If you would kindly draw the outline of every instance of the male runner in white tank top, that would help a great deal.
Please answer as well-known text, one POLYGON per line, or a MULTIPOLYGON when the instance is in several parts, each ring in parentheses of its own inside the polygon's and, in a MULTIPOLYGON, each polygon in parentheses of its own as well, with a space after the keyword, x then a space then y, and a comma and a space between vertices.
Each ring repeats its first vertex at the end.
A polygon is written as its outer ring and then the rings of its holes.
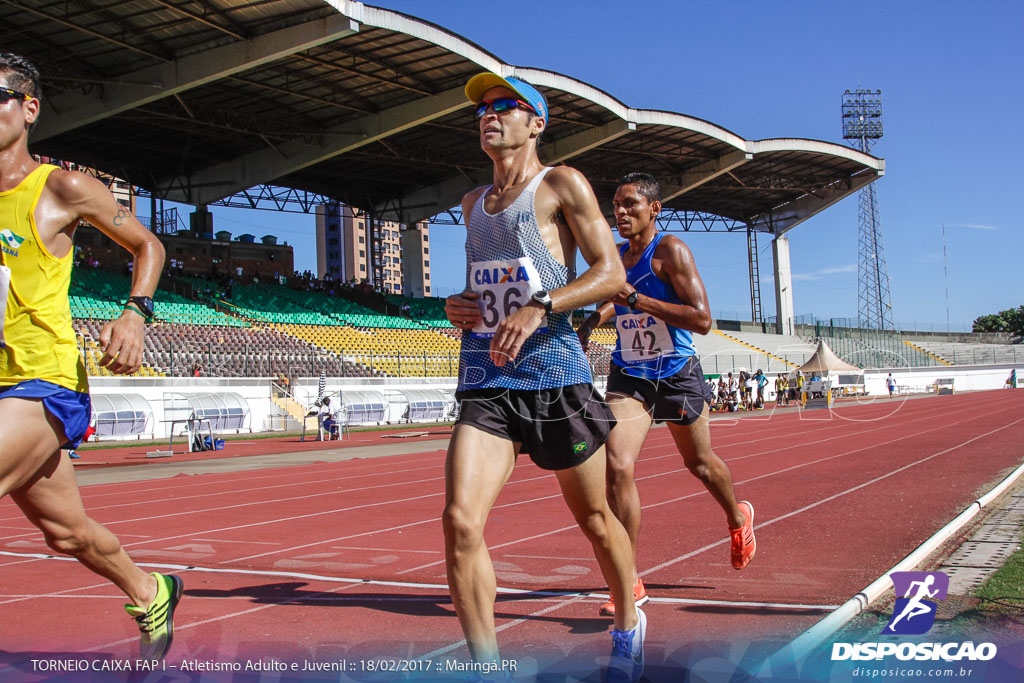
POLYGON ((469 192, 461 204, 467 227, 467 290, 447 298, 446 315, 464 333, 458 386, 462 409, 449 446, 446 467, 446 505, 443 516, 448 579, 454 605, 474 661, 483 668, 499 662, 494 618, 496 578, 483 534, 489 511, 512 472, 518 453, 528 453, 538 466, 554 471, 568 507, 591 544, 605 579, 618 598, 608 681, 636 681, 642 673, 645 617, 635 606, 629 587, 633 578, 632 557, 628 534, 609 508, 605 495, 605 442, 614 419, 605 404, 593 398, 590 370, 568 318, 574 309, 612 297, 625 283, 624 271, 590 185, 580 172, 567 167, 545 168, 538 158, 537 142, 548 121, 547 103, 537 89, 518 79, 482 73, 469 81, 465 93, 476 106, 481 147, 493 162, 493 185, 469 192), (591 267, 577 279, 573 279, 576 247, 591 267))

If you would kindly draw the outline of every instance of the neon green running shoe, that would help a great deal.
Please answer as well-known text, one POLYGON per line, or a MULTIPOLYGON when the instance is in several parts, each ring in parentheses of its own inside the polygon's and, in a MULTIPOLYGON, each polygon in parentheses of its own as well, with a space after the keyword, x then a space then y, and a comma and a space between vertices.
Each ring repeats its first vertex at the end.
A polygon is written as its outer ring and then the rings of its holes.
POLYGON ((183 581, 175 575, 165 576, 155 572, 151 574, 158 582, 158 594, 147 611, 135 605, 126 604, 125 608, 129 615, 135 619, 141 632, 140 649, 140 658, 150 660, 162 659, 170 648, 173 637, 173 613, 183 593, 183 581))

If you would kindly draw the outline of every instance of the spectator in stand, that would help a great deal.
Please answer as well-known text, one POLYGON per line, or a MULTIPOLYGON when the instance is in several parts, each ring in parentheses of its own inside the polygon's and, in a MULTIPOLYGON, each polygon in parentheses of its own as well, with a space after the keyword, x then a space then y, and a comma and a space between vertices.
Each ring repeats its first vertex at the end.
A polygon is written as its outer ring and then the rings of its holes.
POLYGON ((191 373, 192 377, 201 377, 201 367, 197 360, 192 364, 191 373))

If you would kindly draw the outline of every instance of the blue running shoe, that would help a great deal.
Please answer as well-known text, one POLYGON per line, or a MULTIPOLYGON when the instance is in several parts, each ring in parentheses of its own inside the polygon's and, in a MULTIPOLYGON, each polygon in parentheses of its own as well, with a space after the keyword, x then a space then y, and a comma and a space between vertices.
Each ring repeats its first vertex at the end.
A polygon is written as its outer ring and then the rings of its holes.
POLYGON ((69 449, 68 454, 71 459, 79 459, 82 457, 78 454, 77 454, 75 450, 70 450, 69 449))
POLYGON ((613 647, 610 660, 606 674, 606 683, 636 683, 642 676, 645 664, 644 648, 647 620, 644 612, 637 608, 638 622, 634 628, 628 631, 612 630, 613 647))

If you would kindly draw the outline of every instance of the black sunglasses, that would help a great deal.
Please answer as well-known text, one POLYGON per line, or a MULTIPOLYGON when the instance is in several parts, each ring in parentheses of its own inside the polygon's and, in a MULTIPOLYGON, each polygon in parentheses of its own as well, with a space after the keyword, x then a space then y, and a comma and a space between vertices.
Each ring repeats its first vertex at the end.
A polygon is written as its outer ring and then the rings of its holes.
POLYGON ((475 115, 476 120, 482 118, 486 113, 490 106, 497 115, 512 110, 519 107, 525 107, 536 114, 536 110, 528 103, 523 100, 508 98, 497 98, 490 100, 482 100, 478 105, 475 115))
POLYGON ((0 87, 0 104, 5 104, 11 100, 18 99, 16 100, 26 101, 32 99, 32 96, 9 88, 0 87))

